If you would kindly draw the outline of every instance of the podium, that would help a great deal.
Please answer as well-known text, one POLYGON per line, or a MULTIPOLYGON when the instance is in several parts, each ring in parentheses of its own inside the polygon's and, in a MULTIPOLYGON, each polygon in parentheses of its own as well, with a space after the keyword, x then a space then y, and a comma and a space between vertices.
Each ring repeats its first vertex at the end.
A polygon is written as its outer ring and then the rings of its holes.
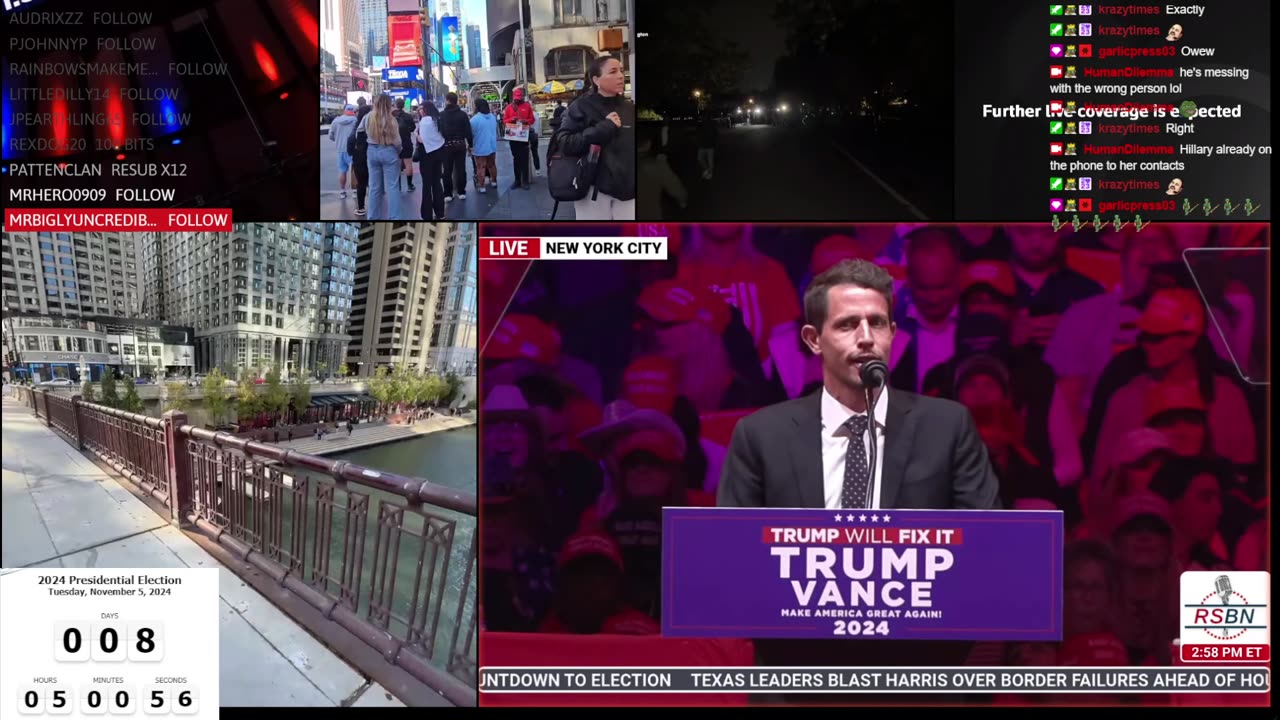
POLYGON ((665 508, 663 515, 662 633, 665 638, 727 638, 831 640, 1061 641, 1062 637, 1063 513, 1058 511, 756 509, 752 508, 665 508))

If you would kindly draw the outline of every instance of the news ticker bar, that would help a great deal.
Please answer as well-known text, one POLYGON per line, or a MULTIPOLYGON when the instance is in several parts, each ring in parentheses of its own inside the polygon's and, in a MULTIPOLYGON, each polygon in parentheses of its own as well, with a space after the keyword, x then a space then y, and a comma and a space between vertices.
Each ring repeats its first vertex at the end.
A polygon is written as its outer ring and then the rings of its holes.
POLYGON ((480 241, 479 260, 523 260, 542 259, 567 260, 668 260, 667 237, 613 237, 482 237, 480 241))
POLYGON ((577 668, 545 667, 481 667, 480 692, 491 693, 728 693, 775 692, 798 693, 1090 693, 1261 693, 1269 691, 1269 668, 1263 667, 1109 667, 904 667, 882 668, 858 667, 598 667, 577 668))

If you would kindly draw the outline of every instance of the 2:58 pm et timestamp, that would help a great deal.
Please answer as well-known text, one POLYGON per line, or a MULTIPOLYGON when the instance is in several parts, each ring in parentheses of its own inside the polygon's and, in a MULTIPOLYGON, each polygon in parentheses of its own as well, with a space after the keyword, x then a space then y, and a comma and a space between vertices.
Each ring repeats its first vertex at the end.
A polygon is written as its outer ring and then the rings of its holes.
POLYGON ((1181 659, 1185 662, 1265 662, 1270 661, 1269 644, 1262 644, 1212 643, 1208 644, 1192 643, 1181 643, 1180 648, 1181 659))

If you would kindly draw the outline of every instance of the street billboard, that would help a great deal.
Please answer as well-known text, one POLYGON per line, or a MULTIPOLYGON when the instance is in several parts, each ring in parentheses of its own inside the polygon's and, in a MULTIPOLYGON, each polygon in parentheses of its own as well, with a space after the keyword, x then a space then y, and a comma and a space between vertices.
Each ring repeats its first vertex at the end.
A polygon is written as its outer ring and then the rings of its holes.
POLYGON ((395 105, 401 107, 405 107, 405 101, 409 100, 409 106, 423 103, 425 95, 423 91, 418 88, 391 88, 385 92, 392 98, 395 105))
POLYGON ((375 71, 380 71, 388 67, 388 56, 377 55, 372 57, 372 69, 375 71))
POLYGON ((420 46, 421 34, 421 28, 419 16, 415 14, 411 15, 389 15, 388 23, 389 67, 421 66, 420 46))
POLYGON ((440 19, 440 39, 443 49, 443 59, 445 63, 457 63, 462 61, 462 46, 463 38, 459 28, 459 19, 454 16, 447 16, 440 19))
POLYGON ((423 78, 422 67, 399 67, 397 68, 387 68, 382 71, 382 78, 384 82, 421 82, 423 78))

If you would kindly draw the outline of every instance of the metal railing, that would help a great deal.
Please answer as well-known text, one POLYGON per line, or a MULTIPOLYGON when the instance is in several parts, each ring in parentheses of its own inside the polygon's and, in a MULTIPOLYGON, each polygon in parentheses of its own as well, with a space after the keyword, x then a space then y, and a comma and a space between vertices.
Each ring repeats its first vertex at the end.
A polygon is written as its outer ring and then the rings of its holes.
MULTIPOLYGON (((245 577, 256 569, 295 600, 319 611, 320 623, 334 623, 390 664, 455 705, 476 706, 478 599, 475 592, 477 554, 476 495, 417 479, 311 455, 189 425, 185 413, 172 410, 155 419, 27 387, 28 402, 38 417, 77 447, 95 455, 169 510, 170 520, 215 542, 244 563, 229 568, 245 577)), ((380 669, 350 658, 361 654, 335 649, 376 678, 380 669)), ((300 623, 315 631, 315 624, 292 612, 300 623)))

